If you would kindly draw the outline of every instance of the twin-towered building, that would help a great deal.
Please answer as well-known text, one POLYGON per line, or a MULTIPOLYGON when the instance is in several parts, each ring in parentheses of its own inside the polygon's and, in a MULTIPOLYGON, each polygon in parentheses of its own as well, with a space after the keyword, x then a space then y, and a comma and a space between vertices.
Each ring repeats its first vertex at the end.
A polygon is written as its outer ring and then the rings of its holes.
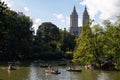
MULTIPOLYGON (((70 16, 70 27, 69 32, 74 35, 79 36, 80 36, 82 27, 79 27, 78 24, 78 16, 75 6, 74 7, 72 14, 70 16)), ((82 21, 82 26, 84 26, 87 22, 88 20, 89 22, 89 15, 87 11, 87 8, 85 7, 82 17, 83 18, 82 21)))

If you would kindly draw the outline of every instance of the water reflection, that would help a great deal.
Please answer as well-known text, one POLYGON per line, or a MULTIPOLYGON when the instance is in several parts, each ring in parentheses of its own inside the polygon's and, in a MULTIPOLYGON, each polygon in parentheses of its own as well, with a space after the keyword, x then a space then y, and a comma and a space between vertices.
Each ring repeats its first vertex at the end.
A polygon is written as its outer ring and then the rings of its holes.
POLYGON ((34 64, 31 64, 30 69, 30 73, 29 77, 30 79, 28 80, 40 80, 37 75, 37 71, 35 67, 34 68, 34 64))
POLYGON ((108 74, 104 72, 100 72, 102 73, 98 74, 98 79, 96 80, 109 80, 108 74))
POLYGON ((10 77, 11 72, 12 71, 8 70, 8 77, 10 77))
POLYGON ((72 72, 66 71, 66 67, 59 67, 57 66, 61 73, 62 74, 52 74, 49 72, 50 73, 45 73, 46 68, 43 68, 39 67, 39 63, 36 64, 34 63, 33 63, 29 65, 28 63, 28 66, 22 66, 24 65, 20 66, 15 70, 7 70, 7 65, 6 67, 0 66, 0 80, 120 80, 120 72, 108 71, 92 70, 88 70, 82 69, 82 72, 78 73, 76 72, 72 72))
POLYGON ((40 68, 39 66, 35 66, 35 64, 31 64, 30 69, 29 77, 30 79, 28 80, 79 80, 75 78, 77 77, 72 74, 74 73, 67 72, 65 68, 63 67, 59 67, 59 69, 61 73, 62 74, 52 74, 49 72, 50 73, 45 73, 45 69, 47 68, 40 68))

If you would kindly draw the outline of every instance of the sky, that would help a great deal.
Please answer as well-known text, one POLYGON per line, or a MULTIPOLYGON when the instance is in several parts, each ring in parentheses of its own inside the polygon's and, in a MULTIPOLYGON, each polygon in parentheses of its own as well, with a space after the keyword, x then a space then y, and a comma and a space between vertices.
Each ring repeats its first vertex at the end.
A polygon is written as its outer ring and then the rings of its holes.
POLYGON ((51 22, 61 29, 65 29, 63 28, 69 29, 70 23, 70 14, 72 13, 74 5, 76 8, 76 10, 78 14, 79 19, 77 20, 79 21, 78 24, 80 27, 82 24, 82 16, 85 6, 87 6, 87 9, 91 19, 94 19, 94 23, 98 23, 101 24, 103 20, 109 19, 110 21, 114 22, 116 19, 120 14, 120 0, 1 0, 3 1, 11 8, 9 9, 15 10, 17 12, 23 12, 23 13, 31 18, 33 22, 33 26, 32 26, 36 31, 38 27, 41 23, 46 22, 51 22))

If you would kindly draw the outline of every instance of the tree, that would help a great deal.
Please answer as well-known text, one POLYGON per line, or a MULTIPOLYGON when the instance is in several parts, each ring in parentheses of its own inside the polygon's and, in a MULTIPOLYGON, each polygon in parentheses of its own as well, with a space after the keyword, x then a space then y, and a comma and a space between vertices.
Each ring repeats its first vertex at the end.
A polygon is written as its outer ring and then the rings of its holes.
POLYGON ((71 34, 65 30, 64 31, 60 31, 61 37, 60 44, 61 42, 61 52, 62 50, 65 54, 66 51, 73 51, 75 47, 76 43, 76 36, 71 34))
POLYGON ((99 64, 100 67, 101 63, 101 59, 102 60, 104 56, 103 49, 103 40, 104 42, 103 38, 104 39, 102 34, 101 33, 103 29, 102 28, 101 29, 99 25, 95 25, 93 29, 94 29, 94 30, 93 34, 90 27, 89 28, 90 24, 89 22, 87 25, 86 23, 86 25, 82 27, 82 33, 81 37, 77 40, 77 44, 78 44, 76 47, 76 49, 74 55, 73 61, 76 62, 80 62, 86 64, 90 64, 94 63, 99 64))
POLYGON ((116 17, 118 18, 117 19, 114 25, 115 25, 119 26, 120 24, 120 15, 116 17))
POLYGON ((95 24, 97 25, 92 26, 92 30, 93 34, 99 34, 103 33, 103 29, 99 24, 95 24))
POLYGON ((2 60, 3 58, 6 59, 10 60, 19 59, 24 59, 30 55, 29 52, 31 49, 32 33, 30 30, 31 26, 32 26, 32 22, 30 18, 24 15, 20 15, 16 12, 8 9, 4 9, 4 12, 2 9, 2 18, 0 15, 0 27, 1 25, 0 29, 1 27, 0 32, 0 51, 1 55, 0 56, 2 60))
POLYGON ((0 55, 4 54, 6 49, 5 46, 6 48, 6 41, 4 40, 7 32, 5 31, 4 22, 4 12, 7 8, 7 5, 3 2, 0 0, 0 55))
POLYGON ((77 43, 77 44, 74 55, 73 61, 76 62, 78 61, 79 62, 86 64, 90 64, 92 63, 99 64, 99 67, 103 69, 104 69, 105 66, 103 64, 107 63, 111 66, 107 66, 106 69, 110 69, 115 70, 114 66, 115 64, 116 68, 119 68, 120 56, 119 51, 120 53, 120 26, 118 23, 117 25, 112 23, 108 20, 104 22, 105 28, 106 29, 101 29, 103 28, 99 25, 95 25, 91 28, 94 30, 92 34, 91 31, 90 27, 89 29, 89 24, 85 24, 87 25, 82 28, 82 34, 80 38, 78 38, 77 43))
POLYGON ((7 4, 5 4, 4 0, 3 2, 0 0, 0 15, 2 15, 5 10, 8 9, 7 4))
POLYGON ((82 27, 82 33, 80 37, 78 39, 76 45, 77 43, 76 48, 74 52, 73 61, 76 62, 87 63, 91 63, 93 61, 92 48, 91 50, 92 44, 92 39, 91 41, 92 36, 92 32, 90 27, 89 26, 90 24, 89 23, 87 24, 86 25, 82 27))
POLYGON ((7 35, 8 37, 6 29, 4 26, 5 18, 4 20, 5 15, 5 11, 8 9, 7 4, 6 4, 0 0, 0 54, 1 60, 4 56, 3 55, 5 54, 7 49, 6 50, 7 44, 7 35))
POLYGON ((63 56, 64 56, 70 59, 73 57, 73 53, 76 43, 76 38, 78 38, 74 35, 73 35, 66 31, 66 30, 65 28, 63 32, 61 29, 60 34, 61 35, 60 42, 60 47, 62 54, 63 52, 63 56), (69 57, 67 57, 67 56, 68 56, 69 57))
POLYGON ((120 37, 119 39, 120 35, 120 31, 119 33, 120 29, 120 25, 116 25, 118 26, 112 26, 108 28, 107 27, 106 33, 106 37, 107 41, 105 46, 104 44, 105 48, 104 51, 105 51, 108 59, 113 61, 116 66, 117 69, 119 66, 120 56, 119 51, 120 53, 120 37))
POLYGON ((42 23, 39 27, 37 31, 36 40, 38 43, 39 41, 39 47, 42 49, 38 52, 41 53, 42 57, 43 55, 46 56, 46 60, 48 57, 48 59, 52 59, 53 58, 54 60, 53 55, 59 54, 58 55, 59 57, 60 53, 59 55, 60 52, 58 44, 60 37, 59 28, 57 28, 57 26, 49 22, 46 22, 42 23))
POLYGON ((106 28, 112 26, 113 25, 110 20, 105 20, 104 19, 103 24, 106 28))

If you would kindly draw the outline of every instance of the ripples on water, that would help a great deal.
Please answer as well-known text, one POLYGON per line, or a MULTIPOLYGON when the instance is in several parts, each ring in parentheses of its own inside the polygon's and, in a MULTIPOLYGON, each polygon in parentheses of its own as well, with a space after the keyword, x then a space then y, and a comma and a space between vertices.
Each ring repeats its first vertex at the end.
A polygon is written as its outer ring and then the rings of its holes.
POLYGON ((30 79, 28 80, 75 80, 71 78, 71 74, 65 70, 65 67, 63 70, 62 66, 59 70, 61 71, 61 74, 57 74, 45 73, 45 70, 46 68, 35 67, 35 65, 33 63, 30 68, 30 72, 29 77, 30 79))
POLYGON ((60 69, 61 74, 57 74, 45 73, 45 69, 47 68, 43 68, 39 67, 39 64, 32 63, 32 64, 29 65, 31 66, 23 66, 17 67, 17 70, 12 70, 14 71, 7 70, 7 67, 4 67, 0 66, 0 80, 120 80, 120 72, 108 71, 102 71, 94 70, 90 71, 92 70, 85 70, 84 68, 82 72, 70 72, 66 71, 66 67, 58 67, 59 71, 60 69))
POLYGON ((98 75, 98 79, 96 80, 109 80, 108 76, 109 75, 103 72, 102 72, 98 75))

